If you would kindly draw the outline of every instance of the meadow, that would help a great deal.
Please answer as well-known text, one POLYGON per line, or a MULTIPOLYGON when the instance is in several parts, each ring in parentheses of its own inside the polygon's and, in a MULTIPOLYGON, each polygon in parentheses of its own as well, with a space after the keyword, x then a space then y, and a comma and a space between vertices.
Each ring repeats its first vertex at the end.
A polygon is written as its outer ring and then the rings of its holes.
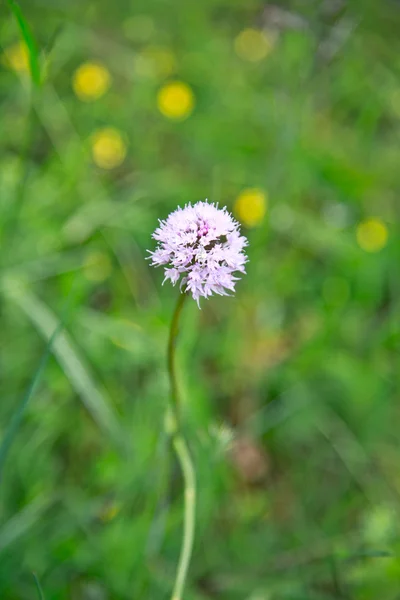
POLYGON ((197 304, 189 298, 182 315, 177 355, 183 429, 196 467, 197 489, 196 536, 183 600, 397 600, 400 588, 399 502, 400 278, 399 200, 400 182, 400 10, 397 1, 276 0, 275 5, 257 0, 143 1, 8 0, 0 4, 0 231, 2 241, 0 287, 2 346, 0 420, 0 600, 168 600, 171 595, 182 538, 182 475, 172 451, 164 420, 170 391, 166 358, 169 329, 178 292, 147 259, 156 245, 151 233, 176 207, 206 199, 229 208, 249 241, 247 270, 232 297, 213 296, 197 304))

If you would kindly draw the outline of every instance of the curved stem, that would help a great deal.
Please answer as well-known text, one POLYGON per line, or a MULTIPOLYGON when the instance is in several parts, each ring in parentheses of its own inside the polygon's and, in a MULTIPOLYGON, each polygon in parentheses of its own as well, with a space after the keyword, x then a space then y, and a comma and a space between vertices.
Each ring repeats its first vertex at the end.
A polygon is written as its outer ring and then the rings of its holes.
POLYGON ((183 593, 193 547, 195 528, 196 483, 194 466, 184 437, 179 432, 174 436, 173 445, 182 470, 184 481, 184 523, 183 540, 175 582, 172 596, 172 600, 181 600, 183 593))
POLYGON ((172 435, 172 443, 183 475, 184 491, 184 524, 182 545, 171 600, 181 600, 187 576, 193 546, 195 526, 196 480, 194 467, 188 446, 181 430, 179 396, 176 373, 176 344, 179 328, 179 320, 187 294, 180 294, 177 303, 172 320, 168 345, 168 370, 170 379, 172 408, 169 412, 169 423, 168 427, 172 435))

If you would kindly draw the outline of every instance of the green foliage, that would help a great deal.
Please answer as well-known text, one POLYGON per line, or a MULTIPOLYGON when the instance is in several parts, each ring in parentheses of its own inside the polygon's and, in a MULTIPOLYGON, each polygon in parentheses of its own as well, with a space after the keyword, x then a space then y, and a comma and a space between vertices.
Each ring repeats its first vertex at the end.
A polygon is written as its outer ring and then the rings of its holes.
POLYGON ((15 18, 19 28, 21 37, 26 46, 29 57, 29 65, 31 77, 34 85, 39 86, 41 82, 41 77, 39 59, 39 52, 35 38, 27 21, 18 3, 14 0, 7 0, 8 5, 15 18))
POLYGON ((214 298, 185 306, 178 349, 185 429, 197 467, 198 489, 196 541, 185 600, 256 600, 397 599, 400 577, 398 408, 400 332, 399 152, 400 100, 399 67, 399 13, 395 3, 285 2, 274 6, 254 0, 190 2, 20 2, 1 5, 0 180, 2 383, 0 410, 0 445, 12 436, 0 483, 0 599, 25 600, 45 595, 46 600, 169 599, 181 542, 182 520, 181 479, 165 434, 167 337, 177 290, 161 284, 164 276, 145 261, 155 226, 176 206, 208 197, 236 213, 250 242, 248 272, 233 298, 214 298), (182 81, 193 106, 161 104, 159 92, 172 82, 182 81), (249 188, 264 196, 266 212, 251 223, 251 204, 236 201, 249 188), (67 297, 71 298, 65 328, 50 340, 63 318, 67 297), (264 32, 261 37, 239 37, 246 28, 264 32), (52 352, 42 370, 36 370, 46 348, 52 352), (25 58, 16 45, 22 37, 27 49, 25 58), (94 63, 93 71, 78 70, 84 63, 94 63), (33 394, 25 390, 40 377, 33 394))

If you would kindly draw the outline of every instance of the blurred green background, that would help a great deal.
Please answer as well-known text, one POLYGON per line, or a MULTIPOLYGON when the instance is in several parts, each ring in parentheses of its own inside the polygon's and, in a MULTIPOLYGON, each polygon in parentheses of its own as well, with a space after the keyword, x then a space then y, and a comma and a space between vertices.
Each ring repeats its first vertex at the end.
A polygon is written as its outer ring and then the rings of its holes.
POLYGON ((248 274, 238 283, 236 297, 188 303, 183 318, 178 356, 184 401, 185 430, 196 462, 199 491, 196 541, 185 600, 251 600, 398 599, 400 586, 399 531, 400 470, 399 423, 400 277, 399 205, 400 173, 400 14, 398 2, 287 1, 270 4, 256 0, 206 0, 202 2, 21 0, 20 7, 35 39, 38 53, 30 54, 7 2, 0 7, 1 68, 0 72, 1 364, 0 599, 26 600, 38 597, 32 572, 37 574, 46 600, 169 599, 180 547, 182 527, 182 481, 174 462, 172 480, 167 478, 170 453, 163 426, 168 390, 165 359, 168 328, 178 290, 161 284, 164 274, 145 261, 155 226, 176 206, 206 198, 229 206, 250 242, 248 274), (47 364, 39 369, 50 338, 61 321, 47 364))

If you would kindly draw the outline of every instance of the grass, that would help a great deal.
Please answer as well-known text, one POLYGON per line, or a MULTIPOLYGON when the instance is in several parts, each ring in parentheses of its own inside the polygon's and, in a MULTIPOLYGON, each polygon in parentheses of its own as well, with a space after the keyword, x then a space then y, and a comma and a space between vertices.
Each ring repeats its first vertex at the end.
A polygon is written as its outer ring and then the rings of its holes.
POLYGON ((185 600, 256 600, 397 599, 400 578, 398 512, 400 488, 398 434, 400 259, 398 193, 400 186, 398 138, 400 113, 398 9, 394 3, 334 4, 287 1, 274 8, 258 1, 186 3, 179 0, 171 7, 158 3, 4 3, 0 8, 1 51, 0 227, 3 244, 0 290, 3 347, 0 416, 0 444, 4 441, 54 330, 63 319, 65 300, 73 289, 64 330, 51 342, 51 355, 18 425, 4 465, 0 489, 0 599, 169 599, 181 545, 182 498, 179 468, 174 462, 171 477, 164 419, 168 389, 166 357, 168 329, 177 293, 145 259, 154 228, 176 205, 205 198, 225 204, 240 218, 250 243, 248 272, 233 297, 204 300, 201 311, 189 301, 183 317, 178 357, 185 433, 197 466, 197 513, 195 545, 185 600), (158 110, 159 91, 170 81, 181 81, 193 92, 194 109, 175 121, 158 110), (110 85, 95 99, 80 99, 74 90, 76 69, 85 62, 100 63, 110 74, 110 85), (245 189, 261 190, 267 212, 251 227, 251 203, 240 212, 237 199, 245 189), (250 50, 237 39, 242 30, 253 28, 267 36, 250 50), (18 52, 21 35, 29 47, 24 60, 18 52), (104 137, 105 127, 119 136, 104 137))

